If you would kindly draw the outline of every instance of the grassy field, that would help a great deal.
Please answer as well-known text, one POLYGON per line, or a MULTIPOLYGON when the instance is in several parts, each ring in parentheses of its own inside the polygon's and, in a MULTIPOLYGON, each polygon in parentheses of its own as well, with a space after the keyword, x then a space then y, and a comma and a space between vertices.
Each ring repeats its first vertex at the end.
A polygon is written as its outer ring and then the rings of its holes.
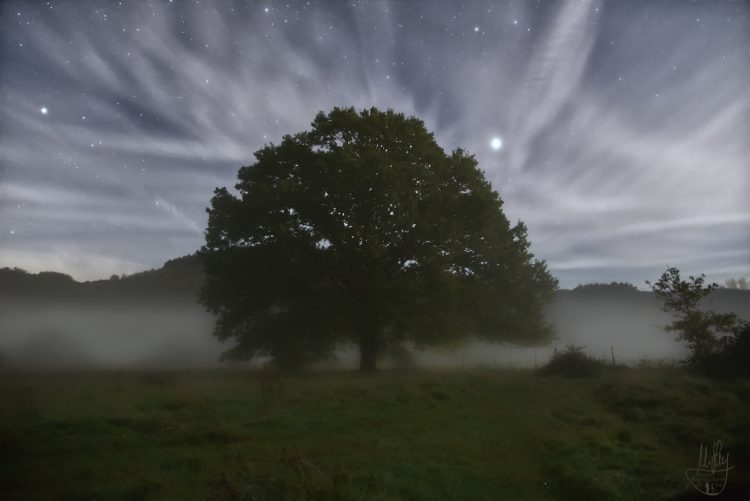
POLYGON ((0 499, 504 499, 659 499, 692 492, 683 472, 696 466, 700 444, 721 439, 734 467, 729 473, 734 490, 746 488, 750 463, 750 380, 718 383, 676 371, 630 370, 593 379, 543 378, 523 370, 441 372, 384 372, 369 376, 352 373, 321 373, 273 378, 244 372, 0 374, 0 499))

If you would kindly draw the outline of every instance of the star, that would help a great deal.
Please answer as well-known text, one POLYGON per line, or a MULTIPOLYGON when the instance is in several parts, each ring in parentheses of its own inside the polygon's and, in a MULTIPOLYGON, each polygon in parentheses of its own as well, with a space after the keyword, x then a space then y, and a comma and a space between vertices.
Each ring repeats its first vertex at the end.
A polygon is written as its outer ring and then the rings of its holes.
MULTIPOLYGON (((563 287, 591 280, 644 280, 655 276, 643 263, 668 262, 669 254, 655 256, 649 249, 671 250, 679 231, 650 232, 644 220, 661 221, 664 211, 706 224, 722 214, 703 214, 694 207, 712 207, 708 193, 722 181, 699 166, 704 157, 720 150, 723 178, 744 177, 747 163, 742 113, 734 113, 743 85, 743 30, 749 16, 731 3, 711 9, 684 10, 679 2, 658 2, 646 13, 637 2, 621 2, 615 14, 597 2, 573 2, 581 8, 560 9, 554 2, 448 2, 423 9, 392 9, 390 3, 346 2, 236 2, 217 10, 206 0, 134 2, 44 2, 41 9, 25 12, 17 1, 15 22, 3 23, 10 53, 2 61, 9 77, 2 81, 7 98, 0 107, 5 122, 16 117, 14 134, 0 134, 0 150, 12 152, 13 160, 0 168, 30 190, 54 182, 54 209, 64 215, 72 230, 63 234, 45 212, 18 208, 15 198, 0 212, 8 221, 0 234, 15 244, 11 250, 36 272, 62 262, 49 242, 93 253, 100 244, 115 264, 153 266, 199 248, 203 240, 199 231, 183 226, 160 241, 152 237, 170 225, 172 204, 183 204, 187 214, 203 214, 214 186, 232 186, 242 163, 254 162, 251 151, 307 128, 315 113, 336 105, 389 107, 422 120, 444 147, 473 149, 489 180, 504 188, 510 172, 518 178, 505 194, 509 209, 533 221, 541 256, 558 265, 563 287), (132 199, 165 187, 164 202, 133 203, 132 243, 111 246, 108 232, 98 232, 68 193, 91 193, 92 207, 105 223, 132 199), (588 200, 612 210, 613 224, 590 226, 592 244, 586 256, 576 256, 580 211, 588 208, 588 200), (642 163, 647 153, 700 201, 680 196, 660 197, 642 163), (617 261, 603 245, 634 237, 637 230, 640 248, 633 244, 632 262, 611 272, 585 263, 617 261), (566 232, 554 235, 569 240, 545 248, 541 243, 554 241, 544 232, 559 219, 566 232), (717 107, 689 99, 675 106, 680 96, 707 94, 715 96, 717 107), (399 43, 405 35, 411 40, 407 51, 371 50, 399 43), (177 189, 168 182, 174 165, 186 169, 177 189), (645 22, 643 16, 664 17, 678 13, 669 23, 645 22), (546 199, 547 190, 556 190, 546 209, 531 200, 546 199), (171 13, 175 25, 165 29, 157 19, 171 13), (618 204, 639 206, 639 216, 621 209, 618 204), (47 180, 34 166, 52 164, 47 180), (722 78, 707 80, 701 64, 722 78), (689 44, 696 31, 702 32, 700 45, 689 44), (150 220, 153 208, 163 215, 158 221, 150 220), (617 22, 602 23, 610 13, 618 16, 617 22), (640 57, 646 40, 650 57, 640 57), (57 32, 78 35, 58 40, 57 32), (608 235, 599 240, 595 227, 608 235), (81 41, 96 51, 81 50, 81 41), (664 133, 650 134, 658 124, 664 133)), ((722 283, 731 267, 750 277, 741 249, 732 247, 720 262, 696 261, 696 268, 722 283)), ((94 279, 99 268, 82 257, 65 261, 75 275, 94 279)), ((745 213, 740 189, 723 192, 721 206, 733 213, 745 213)), ((675 261, 711 247, 698 237, 675 261)), ((734 246, 745 222, 738 220, 721 244, 734 246)))

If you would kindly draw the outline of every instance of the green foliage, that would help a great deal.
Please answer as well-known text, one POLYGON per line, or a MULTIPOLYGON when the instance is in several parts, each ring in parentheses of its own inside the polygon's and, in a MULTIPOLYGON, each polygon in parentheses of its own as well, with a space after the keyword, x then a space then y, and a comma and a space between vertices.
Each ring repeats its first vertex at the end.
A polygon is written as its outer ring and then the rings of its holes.
POLYGON ((698 276, 690 276, 688 280, 682 280, 678 269, 670 266, 656 283, 646 282, 662 302, 663 311, 674 314, 675 320, 663 328, 667 332, 677 332, 677 341, 685 341, 692 354, 687 362, 691 367, 700 364, 707 358, 733 344, 732 336, 737 336, 747 324, 731 313, 720 314, 701 309, 699 303, 718 287, 716 283, 706 285, 704 273, 698 276))
POLYGON ((471 335, 491 340, 531 344, 547 342, 552 336, 551 327, 543 322, 542 308, 558 285, 542 261, 535 260, 530 252, 526 227, 520 222, 512 227, 502 212, 502 201, 481 172, 474 157, 459 149, 446 155, 420 120, 390 111, 335 109, 328 114, 318 113, 310 131, 284 137, 280 145, 269 144, 255 153, 256 162, 239 170, 236 195, 225 188, 217 189, 211 202, 206 240, 201 255, 207 277, 200 301, 218 317, 215 333, 218 338, 237 342, 226 356, 241 359, 267 354, 289 365, 326 357, 341 340, 359 344, 363 368, 374 369, 376 357, 392 345, 409 339, 418 346, 441 344, 471 335))
POLYGON ((559 375, 569 377, 592 377, 600 375, 605 364, 601 361, 589 356, 584 353, 583 348, 569 345, 565 351, 555 352, 551 360, 544 366, 539 369, 538 373, 544 376, 559 375))

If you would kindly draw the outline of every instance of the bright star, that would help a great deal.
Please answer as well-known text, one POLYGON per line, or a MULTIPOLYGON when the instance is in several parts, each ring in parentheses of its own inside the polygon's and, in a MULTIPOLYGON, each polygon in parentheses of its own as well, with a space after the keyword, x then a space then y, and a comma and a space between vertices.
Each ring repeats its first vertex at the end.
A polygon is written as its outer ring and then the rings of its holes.
POLYGON ((494 137, 491 141, 490 146, 495 150, 499 150, 502 148, 503 144, 502 139, 499 137, 494 137))
POLYGON ((46 107, 42 107, 40 110, 40 112, 44 115, 46 115, 48 113, 48 109, 46 107))

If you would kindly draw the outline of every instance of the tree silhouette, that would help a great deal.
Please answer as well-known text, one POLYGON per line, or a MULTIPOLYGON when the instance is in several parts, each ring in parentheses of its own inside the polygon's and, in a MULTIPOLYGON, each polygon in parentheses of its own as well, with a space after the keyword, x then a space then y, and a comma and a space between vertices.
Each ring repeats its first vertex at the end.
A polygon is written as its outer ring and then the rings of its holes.
POLYGON ((676 318, 671 324, 664 327, 665 332, 678 332, 677 340, 686 341, 691 353, 688 365, 696 365, 718 350, 726 347, 733 339, 730 335, 737 336, 745 325, 734 313, 721 314, 701 309, 699 303, 719 286, 714 283, 706 285, 704 273, 698 276, 690 276, 688 280, 682 280, 678 269, 670 266, 656 283, 646 282, 662 302, 663 311, 673 314, 676 318))
POLYGON ((529 249, 526 227, 520 222, 512 228, 502 211, 502 201, 481 172, 474 157, 459 149, 446 155, 420 120, 390 111, 335 109, 328 114, 318 113, 309 131, 283 137, 280 145, 269 144, 255 153, 256 163, 239 170, 236 195, 225 188, 217 188, 211 201, 206 242, 200 253, 207 277, 200 299, 217 317, 215 335, 222 340, 235 339, 236 345, 224 354, 231 359, 244 359, 267 353, 283 365, 294 365, 328 355, 339 342, 348 341, 359 344, 361 369, 375 369, 377 356, 387 347, 408 339, 420 346, 448 343, 469 334, 490 340, 529 344, 547 342, 553 333, 542 317, 542 308, 558 285, 542 261, 535 260, 529 249))

